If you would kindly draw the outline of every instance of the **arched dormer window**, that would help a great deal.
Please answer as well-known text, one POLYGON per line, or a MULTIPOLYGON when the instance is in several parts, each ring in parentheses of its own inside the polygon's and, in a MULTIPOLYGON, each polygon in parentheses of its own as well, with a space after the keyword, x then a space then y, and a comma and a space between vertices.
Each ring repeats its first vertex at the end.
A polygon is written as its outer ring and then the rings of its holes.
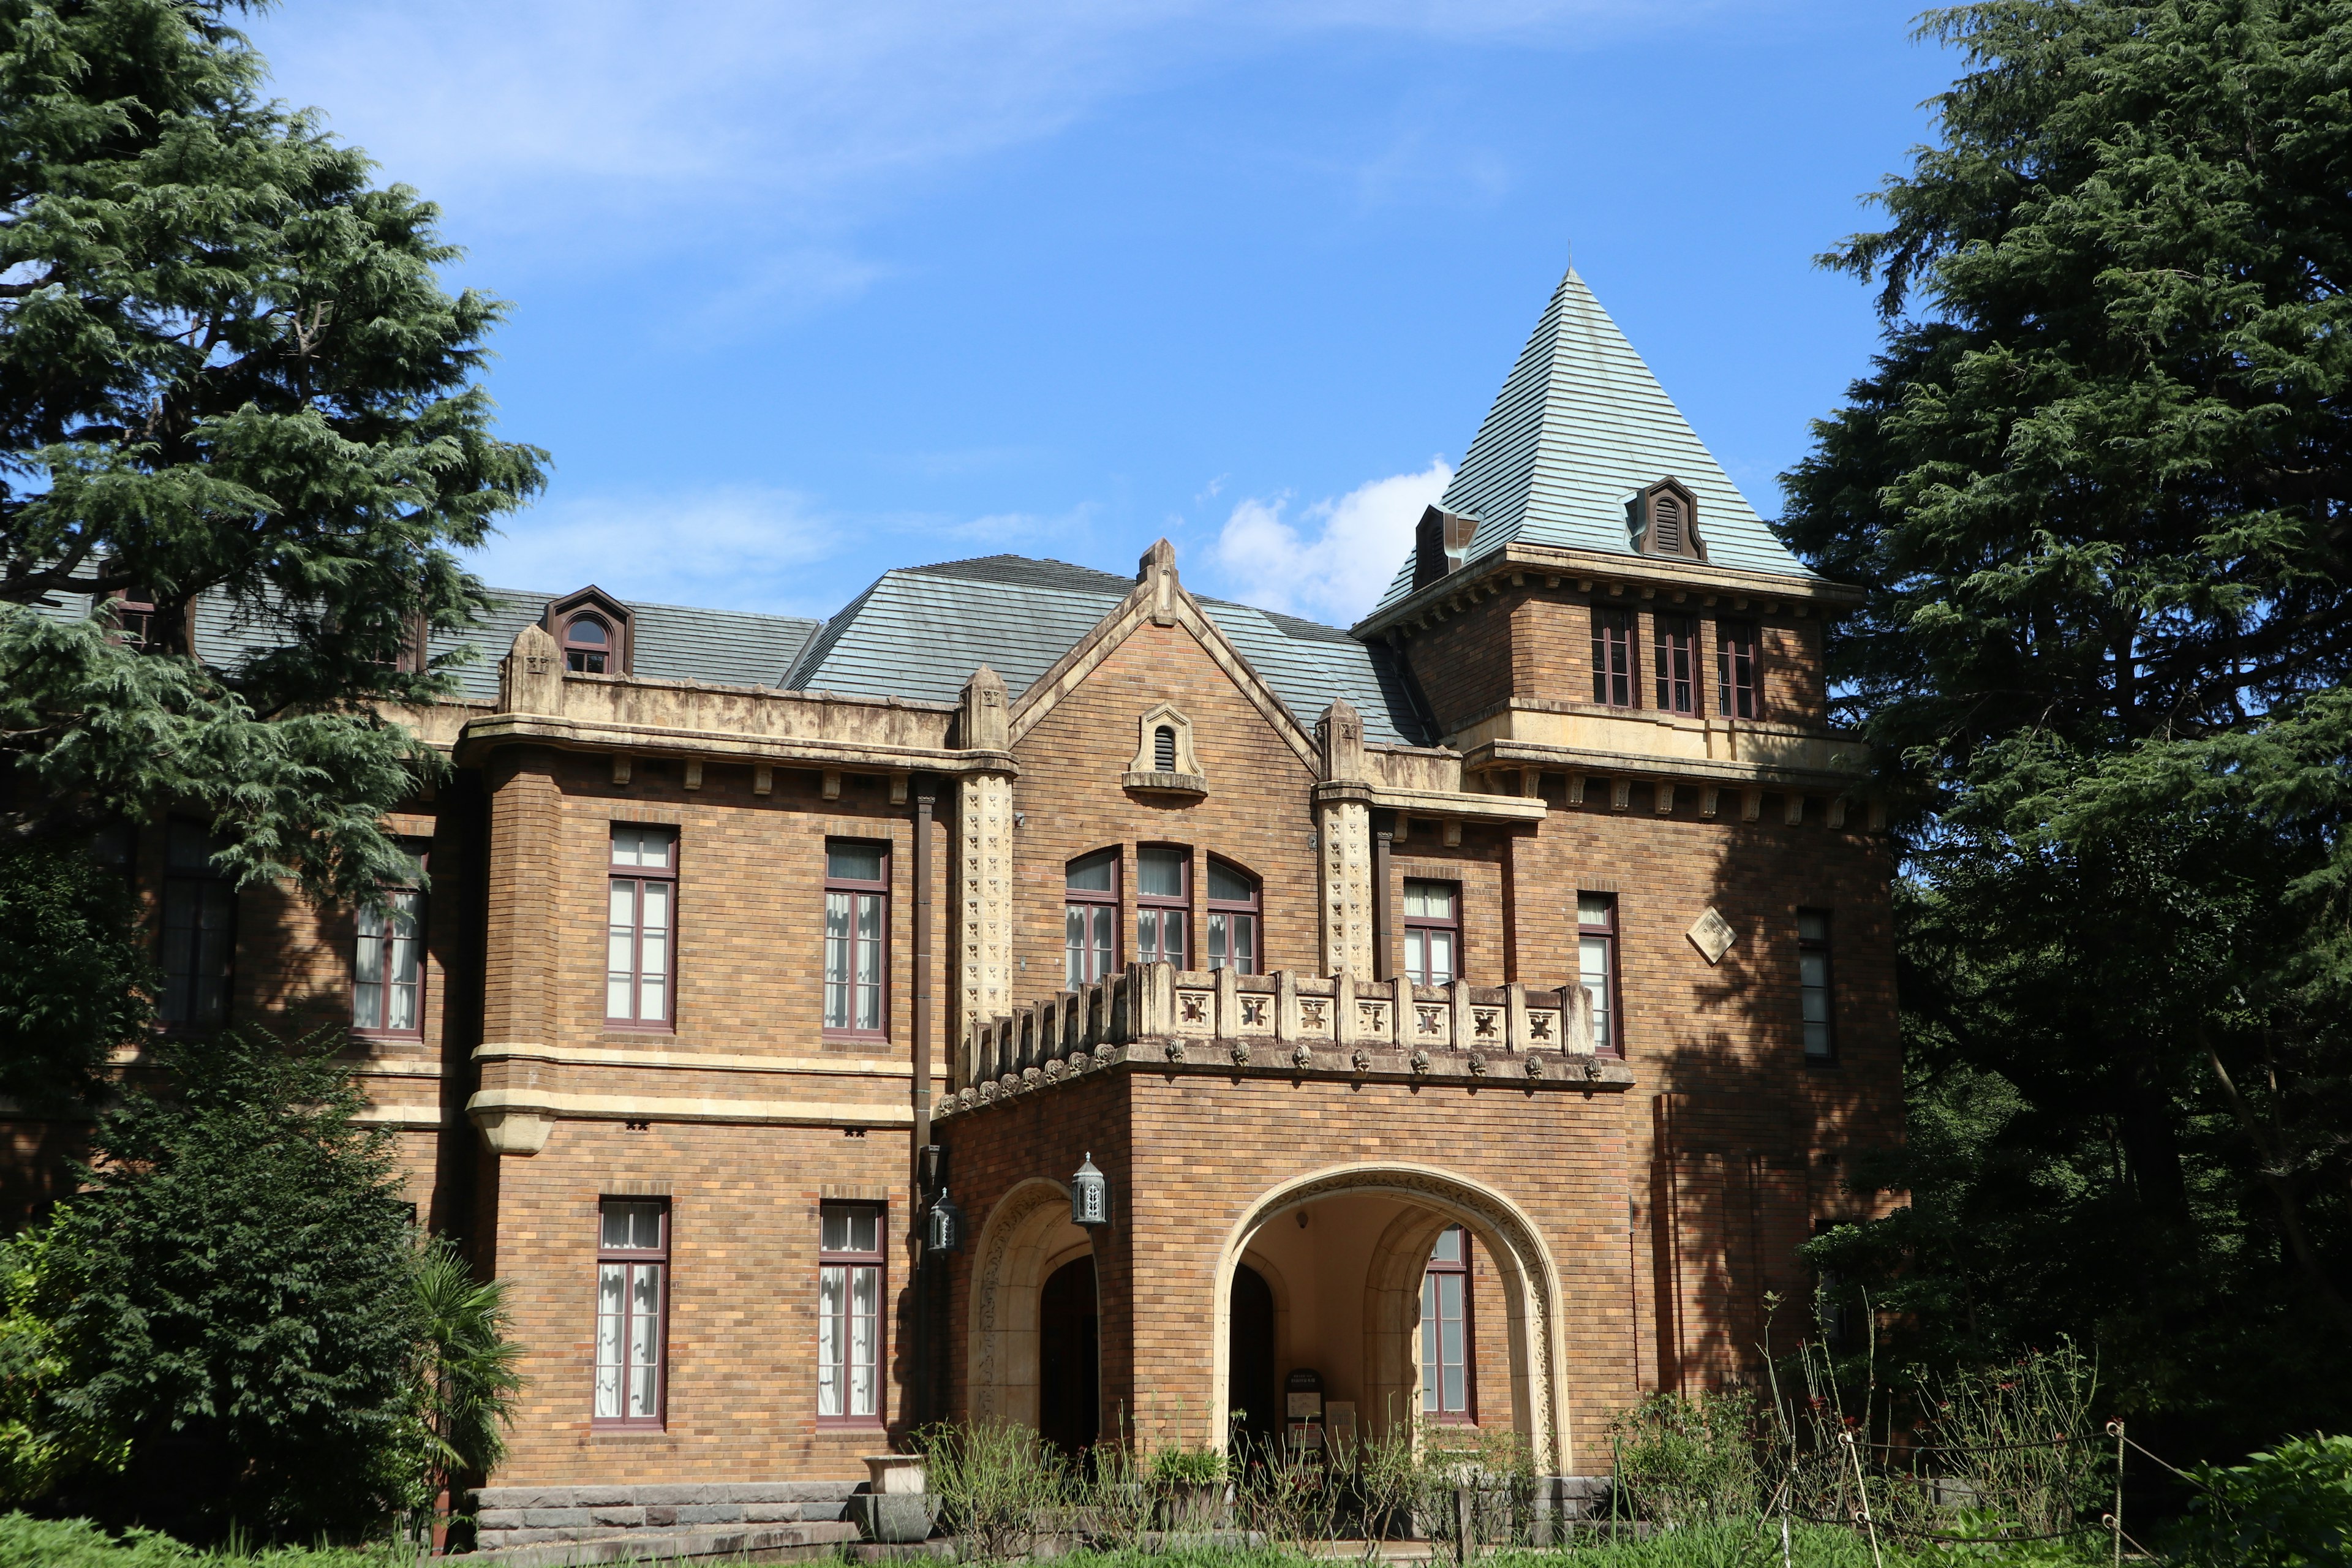
POLYGON ((562 641, 567 668, 572 673, 609 674, 614 641, 610 626, 600 616, 586 612, 573 615, 566 623, 562 641))
POLYGON ((1206 909, 1207 967, 1212 970, 1230 967, 1241 973, 1258 973, 1261 951, 1260 880, 1239 867, 1213 857, 1208 860, 1206 909))
POLYGON ((1635 547, 1643 554, 1704 561, 1706 552, 1698 531, 1696 497, 1677 480, 1668 477, 1637 493, 1629 504, 1629 523, 1633 531, 1635 547))

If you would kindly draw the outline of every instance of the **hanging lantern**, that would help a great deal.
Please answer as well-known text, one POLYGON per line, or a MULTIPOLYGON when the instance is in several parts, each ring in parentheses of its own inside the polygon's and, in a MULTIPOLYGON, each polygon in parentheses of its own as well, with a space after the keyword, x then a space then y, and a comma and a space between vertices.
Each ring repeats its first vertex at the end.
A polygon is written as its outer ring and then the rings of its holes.
POLYGON ((1090 1152, 1072 1179, 1072 1222, 1082 1226, 1104 1226, 1109 1224, 1110 1207, 1108 1177, 1092 1163, 1090 1152))
POLYGON ((946 1188, 942 1185, 928 1212, 925 1227, 925 1250, 927 1255, 948 1255, 961 1250, 963 1217, 946 1188))

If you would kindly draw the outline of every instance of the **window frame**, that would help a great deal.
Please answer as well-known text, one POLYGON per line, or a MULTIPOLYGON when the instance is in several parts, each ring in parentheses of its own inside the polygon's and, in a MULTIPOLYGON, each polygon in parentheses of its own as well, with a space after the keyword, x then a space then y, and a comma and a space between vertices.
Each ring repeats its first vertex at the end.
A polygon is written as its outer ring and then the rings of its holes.
MULTIPOLYGON (((828 1039, 887 1040, 890 1027, 890 986, 892 846, 888 841, 830 837, 824 840, 825 863, 824 887, 826 929, 824 963, 822 973, 821 1036, 828 1039), (876 950, 876 1025, 871 1027, 832 1024, 834 984, 831 978, 831 904, 835 894, 855 898, 871 897, 877 900, 876 950), (835 876, 831 858, 836 846, 873 849, 880 856, 880 879, 866 880, 835 876)), ((850 979, 845 984, 851 1000, 844 1016, 854 1016, 856 964, 860 943, 856 936, 856 907, 853 902, 850 928, 850 979)))
POLYGON ((1764 667, 1759 624, 1751 620, 1719 619, 1716 622, 1717 710, 1720 717, 1760 721, 1765 718, 1764 667), (1744 705, 1749 711, 1738 711, 1744 705))
POLYGON ((1204 943, 1214 950, 1219 917, 1225 919, 1225 945, 1231 949, 1234 919, 1245 921, 1250 933, 1250 951, 1246 963, 1234 963, 1230 952, 1221 955, 1213 951, 1205 954, 1210 971, 1230 966, 1239 974, 1261 973, 1264 952, 1263 879, 1231 859, 1213 855, 1208 858, 1211 879, 1203 887, 1204 943), (1247 882, 1251 891, 1246 900, 1216 898, 1213 892, 1213 876, 1219 868, 1247 882))
POLYGON ((1118 971, 1121 948, 1119 910, 1124 856, 1115 846, 1073 858, 1065 863, 1065 926, 1066 988, 1070 989, 1108 979, 1118 971), (1068 921, 1073 908, 1085 909, 1089 942, 1078 951, 1087 954, 1090 966, 1098 949, 1092 941, 1099 910, 1108 907, 1109 944, 1107 952, 1102 952, 1099 973, 1071 973, 1069 966, 1068 921), (1088 867, 1097 862, 1108 862, 1111 873, 1108 890, 1072 888, 1069 883, 1070 875, 1082 867, 1088 867))
POLYGON ((1477 1424, 1476 1357, 1474 1289, 1471 1263, 1474 1239, 1465 1226, 1457 1223, 1447 1226, 1431 1245, 1430 1256, 1424 1261, 1419 1364, 1423 1375, 1422 1419, 1444 1425, 1474 1426, 1477 1424), (1463 1405, 1459 1412, 1444 1409, 1443 1317, 1433 1324, 1429 1311, 1437 1280, 1449 1276, 1461 1279, 1461 1310, 1463 1405), (1433 1390, 1426 1380, 1431 1361, 1429 1335, 1433 1326, 1437 1331, 1439 1386, 1433 1390), (1458 1259, 1445 1262, 1437 1257, 1438 1244, 1449 1234, 1458 1235, 1461 1242, 1458 1259), (1439 1407, 1433 1411, 1428 1407, 1433 1395, 1439 1407))
POLYGON ((666 1430, 669 1358, 667 1331, 676 1283, 672 1268, 674 1207, 668 1198, 643 1195, 604 1194, 598 1198, 596 1218, 595 1293, 591 1297, 596 1328, 591 1335, 591 1427, 595 1430, 666 1430), (629 1276, 624 1276, 619 1398, 622 1415, 607 1415, 596 1414, 596 1383, 604 1365, 597 1352, 602 1322, 601 1298, 604 1268, 614 1266, 651 1266, 656 1269, 659 1295, 655 1313, 652 1415, 627 1415, 630 1347, 635 1342, 629 1331, 635 1318, 629 1276), (649 1248, 609 1247, 604 1240, 604 1217, 609 1209, 620 1205, 654 1207, 657 1213, 658 1246, 649 1248))
POLYGON ((192 1032, 226 1025, 234 1011, 240 901, 235 881, 214 868, 211 859, 216 837, 205 825, 193 818, 176 817, 165 821, 163 868, 157 918, 158 966, 163 983, 157 1002, 157 1021, 169 1032, 192 1032), (216 903, 225 912, 225 921, 214 929, 226 931, 218 963, 219 1006, 216 1016, 204 1016, 194 994, 203 978, 203 921, 207 906, 216 903), (196 922, 183 928, 195 946, 185 970, 175 973, 173 908, 177 889, 194 901, 196 922), (205 863, 200 869, 179 868, 173 863, 173 838, 184 830, 200 837, 205 847, 205 863), (189 1004, 187 1016, 174 1016, 175 994, 184 989, 189 1004))
POLYGON ((1591 658, 1594 704, 1620 710, 1639 710, 1641 704, 1640 644, 1638 616, 1632 607, 1595 604, 1591 609, 1591 658), (1622 668, 1616 668, 1612 660, 1621 653, 1622 657, 1622 668))
POLYGON ((604 928, 606 943, 604 1028, 665 1033, 675 1032, 677 1005, 680 881, 683 835, 677 825, 614 821, 608 824, 604 928), (614 926, 611 917, 611 885, 623 880, 634 880, 639 886, 633 899, 632 1005, 641 1015, 644 975, 645 884, 661 882, 668 885, 668 920, 663 978, 664 1009, 660 1018, 615 1016, 611 1011, 610 938, 614 926), (667 832, 670 849, 666 868, 622 865, 614 858, 613 840, 623 828, 667 832))
POLYGON ((1189 847, 1169 844, 1145 844, 1138 847, 1134 900, 1136 952, 1139 962, 1171 962, 1180 972, 1187 967, 1186 961, 1192 954, 1191 926, 1193 889, 1192 854, 1189 847), (1175 895, 1145 893, 1141 862, 1145 855, 1170 856, 1180 869, 1180 892, 1175 895), (1152 943, 1147 943, 1143 929, 1146 911, 1155 913, 1160 934, 1152 943), (1167 957, 1166 929, 1173 916, 1177 936, 1175 958, 1167 957), (1146 955, 1156 949, 1160 955, 1157 959, 1146 955))
POLYGON ((820 1204, 817 1249, 819 1334, 816 1342, 819 1400, 816 1426, 826 1430, 883 1428, 887 1425, 889 1392, 887 1377, 889 1365, 887 1337, 890 1317, 888 1286, 889 1206, 887 1202, 828 1201, 820 1204), (845 1413, 832 1416, 822 1414, 824 1271, 831 1267, 850 1270, 870 1268, 874 1271, 873 1384, 875 1410, 865 1415, 845 1412, 853 1400, 848 1350, 853 1342, 848 1328, 856 1314, 847 1307, 854 1300, 854 1278, 845 1275, 839 1370, 845 1413), (871 1252, 829 1248, 824 1243, 824 1215, 835 1211, 869 1214, 874 1217, 876 1247, 871 1252))
MULTIPOLYGON (((383 889, 389 895, 404 893, 408 899, 409 941, 415 948, 414 1026, 400 1027, 383 1023, 362 1024, 358 1019, 362 966, 358 959, 362 946, 373 940, 384 943, 379 972, 386 977, 375 984, 380 994, 378 1017, 387 1016, 394 984, 391 979, 394 944, 401 939, 387 929, 372 933, 364 928, 370 916, 366 910, 356 911, 351 983, 352 1018, 349 1032, 362 1038, 420 1039, 424 1037, 427 991, 427 895, 416 885, 420 878, 383 889)), ((410 849, 420 875, 425 868, 430 851, 429 843, 410 849)), ((406 848, 415 841, 402 841, 406 848)))
POLYGON ((619 653, 619 633, 610 618, 594 609, 584 607, 568 612, 564 616, 560 641, 566 674, 606 675, 614 673, 619 653), (604 642, 601 647, 585 643, 574 644, 573 628, 583 622, 592 622, 604 633, 604 642), (575 661, 575 658, 583 661, 592 658, 603 660, 605 668, 590 670, 575 661))
POLYGON ((1654 679, 1656 710, 1664 714, 1696 716, 1704 710, 1697 616, 1660 611, 1654 616, 1654 679))
POLYGON ((1604 961, 1603 988, 1596 1011, 1604 1014, 1609 1038, 1605 1047, 1596 1038, 1595 1055, 1622 1059, 1624 1056, 1624 1024, 1620 991, 1619 961, 1621 936, 1618 897, 1614 892, 1579 889, 1576 897, 1575 925, 1579 954, 1578 976, 1581 984, 1583 976, 1583 944, 1587 940, 1601 942, 1604 961), (1605 900, 1608 917, 1606 922, 1588 923, 1583 920, 1583 904, 1587 899, 1605 900))
MULTIPOLYGON (((1415 884, 1448 889, 1450 915, 1443 919, 1402 912, 1399 922, 1404 943, 1404 972, 1411 984, 1443 985, 1464 978, 1465 952, 1464 945, 1462 882, 1429 877, 1402 878, 1399 899, 1401 907, 1406 903, 1415 884), (1452 970, 1445 980, 1413 979, 1414 935, 1433 931, 1450 933, 1452 970)), ((1423 974, 1429 973, 1424 936, 1423 974)))
POLYGON ((1833 952, 1834 925, 1832 910, 1825 906, 1799 906, 1796 915, 1800 1045, 1804 1061, 1811 1066, 1836 1065, 1838 1058, 1836 1021, 1836 992, 1833 952), (1819 990, 1822 1000, 1822 1048, 1815 1050, 1811 1037, 1812 1021, 1804 1016, 1807 993, 1819 990), (1807 984, 1804 967, 1809 957, 1819 958, 1822 978, 1818 986, 1807 984), (1807 917, 1817 917, 1822 924, 1819 937, 1806 936, 1807 917))

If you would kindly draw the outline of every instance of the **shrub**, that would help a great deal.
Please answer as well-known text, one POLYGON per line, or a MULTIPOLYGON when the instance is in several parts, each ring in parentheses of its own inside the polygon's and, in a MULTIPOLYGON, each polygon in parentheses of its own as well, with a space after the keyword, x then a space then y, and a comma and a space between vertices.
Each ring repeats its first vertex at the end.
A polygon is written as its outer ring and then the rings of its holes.
POLYGON ((1759 1505, 1759 1476, 1754 1436, 1758 1405, 1752 1394, 1735 1390, 1688 1396, 1672 1393, 1653 1393, 1611 1425, 1617 1447, 1615 1477, 1641 1515, 1669 1526, 1753 1515, 1759 1505))
POLYGON ((2195 1503, 2178 1545, 2187 1561, 2217 1568, 2315 1568, 2352 1562, 2352 1436, 2312 1436, 2284 1443, 2234 1468, 2200 1467, 2194 1476, 2206 1491, 2195 1503))

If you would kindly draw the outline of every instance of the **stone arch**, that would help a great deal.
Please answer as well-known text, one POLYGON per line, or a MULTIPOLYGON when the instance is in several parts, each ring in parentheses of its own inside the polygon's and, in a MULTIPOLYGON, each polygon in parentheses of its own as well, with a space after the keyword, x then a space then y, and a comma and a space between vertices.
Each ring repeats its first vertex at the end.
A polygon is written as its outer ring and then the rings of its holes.
POLYGON ((975 1242, 969 1321, 967 1415, 973 1423, 1013 1423, 1033 1427, 1037 1425, 1040 1376, 1039 1296, 1049 1271, 1092 1251, 1090 1239, 1069 1220, 1070 1191, 1063 1183, 1033 1177, 1015 1185, 992 1210, 975 1242))
POLYGON ((1419 1375, 1409 1336, 1418 1322, 1419 1284, 1409 1273, 1441 1229, 1457 1222, 1482 1243, 1501 1279, 1510 1363, 1510 1401, 1514 1425, 1528 1439, 1538 1474, 1561 1474, 1570 1453, 1564 1382, 1563 1307, 1559 1270, 1537 1226, 1516 1203, 1484 1183, 1440 1168, 1405 1163, 1366 1163, 1335 1166, 1277 1184, 1251 1204, 1233 1226, 1217 1258, 1213 1289, 1211 1411, 1222 1413, 1227 1399, 1229 1308, 1233 1272, 1253 1237, 1268 1222, 1318 1200, 1348 1193, 1383 1195, 1412 1205, 1421 1212, 1401 1215, 1380 1239, 1366 1289, 1368 1391, 1396 1386, 1400 1372, 1382 1358, 1402 1362, 1404 1388, 1411 1394, 1419 1375))

